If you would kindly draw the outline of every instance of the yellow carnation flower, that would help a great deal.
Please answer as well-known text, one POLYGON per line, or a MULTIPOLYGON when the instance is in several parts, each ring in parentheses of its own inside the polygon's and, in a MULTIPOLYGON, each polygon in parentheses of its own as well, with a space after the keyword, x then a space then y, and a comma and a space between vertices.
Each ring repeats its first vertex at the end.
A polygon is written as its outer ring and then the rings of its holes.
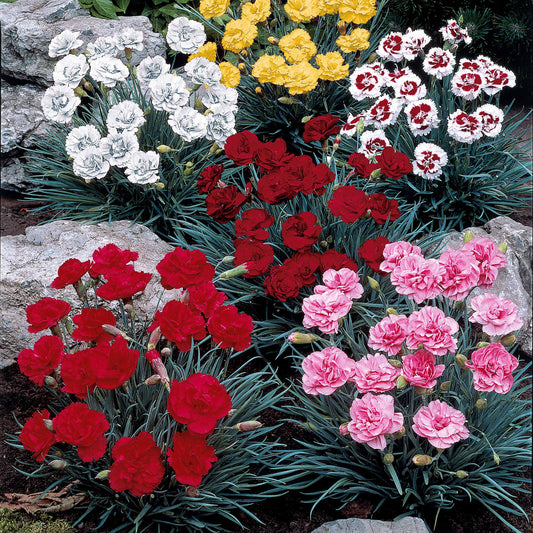
POLYGON ((369 31, 362 28, 356 28, 349 34, 339 37, 336 41, 336 43, 343 52, 347 53, 359 51, 364 50, 368 48, 370 44, 368 40, 370 34, 369 31))
POLYGON ((332 81, 343 79, 349 75, 349 66, 344 63, 344 59, 339 52, 331 52, 324 54, 320 54, 316 56, 316 64, 320 67, 319 74, 320 79, 332 81))
POLYGON ((338 13, 340 18, 346 22, 352 22, 356 24, 364 24, 374 16, 377 12, 375 0, 340 0, 338 13))
POLYGON ((272 83, 278 85, 282 85, 285 83, 287 76, 288 68, 283 57, 276 55, 269 55, 265 54, 257 60, 252 69, 252 75, 257 78, 260 83, 272 83))
POLYGON ((303 62, 293 65, 289 65, 288 70, 287 79, 284 86, 289 89, 289 93, 293 95, 296 94, 301 94, 308 93, 316 87, 319 77, 319 70, 315 68, 308 62, 303 62))
POLYGON ((257 35, 257 27, 253 24, 246 20, 239 19, 231 21, 226 24, 225 31, 222 40, 222 45, 224 49, 240 54, 241 50, 251 45, 257 35))
POLYGON ((270 0, 257 0, 253 3, 249 2, 242 6, 241 18, 248 21, 253 24, 265 21, 269 17, 271 13, 270 9, 271 7, 270 0))
POLYGON ((219 63, 219 67, 222 73, 220 83, 227 87, 236 87, 239 85, 241 76, 239 69, 227 61, 219 63))
POLYGON ((320 1, 318 0, 288 0, 284 7, 290 19, 296 22, 308 21, 318 16, 321 10, 320 1))
POLYGON ((316 54, 317 50, 315 45, 311 39, 310 35, 303 29, 297 29, 280 39, 278 45, 284 54, 288 62, 292 64, 299 63, 303 61, 308 61, 316 54))
POLYGON ((224 14, 229 6, 231 0, 201 0, 200 3, 199 10, 203 17, 207 19, 220 16, 224 14))
POLYGON ((197 57, 205 57, 210 61, 215 62, 216 60, 217 45, 213 42, 208 42, 198 48, 198 53, 192 54, 188 58, 188 62, 197 57))
POLYGON ((325 14, 335 14, 338 12, 340 3, 341 0, 323 0, 325 12, 325 14))

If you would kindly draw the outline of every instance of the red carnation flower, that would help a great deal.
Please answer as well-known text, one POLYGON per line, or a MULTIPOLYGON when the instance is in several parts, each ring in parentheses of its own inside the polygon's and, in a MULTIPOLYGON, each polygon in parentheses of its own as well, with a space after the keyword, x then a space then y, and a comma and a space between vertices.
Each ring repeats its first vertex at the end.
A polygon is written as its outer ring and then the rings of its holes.
POLYGON ((106 275, 108 282, 96 289, 96 294, 102 298, 108 300, 128 299, 133 297, 136 293, 144 291, 153 274, 149 273, 135 271, 133 265, 125 265, 121 272, 116 272, 106 275))
POLYGON ((144 431, 133 437, 121 437, 112 448, 112 457, 114 461, 111 466, 108 479, 111 488, 117 492, 124 492, 129 490, 133 496, 140 497, 152 493, 162 481, 165 471, 161 456, 161 450, 155 443, 151 434, 144 431))
POLYGON ((207 322, 207 328, 215 343, 220 345, 222 349, 232 348, 237 351, 242 351, 250 347, 251 343, 251 333, 253 329, 253 325, 252 318, 246 314, 240 314, 235 306, 231 305, 218 307, 207 322))
POLYGON ((287 182, 290 188, 296 192, 303 192, 304 189, 310 188, 307 183, 310 179, 313 173, 315 166, 311 157, 307 155, 302 155, 298 156, 294 156, 288 164, 284 166, 283 171, 286 172, 287 182))
POLYGON ((312 252, 309 250, 296 252, 293 256, 284 261, 283 266, 296 270, 302 286, 310 286, 316 284, 316 272, 320 266, 320 254, 312 252))
POLYGON ((341 127, 336 125, 340 121, 339 117, 335 117, 330 114, 323 115, 313 118, 306 122, 304 127, 303 138, 304 142, 309 143, 316 141, 322 141, 333 135, 339 134, 341 127))
POLYGON ((259 171, 263 173, 272 171, 274 169, 282 167, 288 163, 294 156, 286 152, 286 144, 284 140, 279 138, 272 142, 263 143, 256 155, 256 164, 259 165, 259 171))
POLYGON ((107 443, 104 433, 109 430, 110 426, 105 416, 102 412, 91 409, 84 403, 76 402, 64 408, 53 420, 53 425, 56 435, 57 442, 64 442, 76 446, 79 457, 85 462, 90 462, 100 459, 106 453, 107 443))
POLYGON ((242 276, 246 278, 251 278, 263 275, 267 273, 271 264, 274 259, 274 249, 269 245, 253 239, 235 239, 234 244, 236 249, 234 255, 234 266, 245 264, 248 272, 242 276))
POLYGON ((318 222, 317 216, 310 212, 304 212, 290 217, 283 223, 281 233, 284 244, 288 247, 294 250, 301 250, 309 248, 316 243, 320 234, 322 229, 318 222))
POLYGON ((262 144, 254 133, 247 131, 242 131, 228 137, 224 146, 224 150, 227 157, 233 161, 237 165, 242 166, 247 165, 253 162, 262 144))
POLYGON ((297 195, 298 191, 291 187, 288 180, 289 176, 287 171, 283 168, 272 170, 257 181, 257 194, 260 199, 268 204, 275 205, 294 198, 297 195))
POLYGON ((74 258, 66 260, 58 269, 58 275, 51 284, 51 288, 60 289, 65 288, 67 285, 74 284, 80 281, 81 277, 89 271, 90 261, 82 262, 79 260, 74 258))
POLYGON ((44 385, 44 378, 52 373, 59 365, 64 354, 64 346, 62 341, 58 336, 52 335, 50 336, 44 336, 37 340, 33 349, 25 349, 20 352, 17 359, 18 364, 22 373, 32 381, 40 386, 44 385))
POLYGON ((55 436, 53 432, 44 425, 44 420, 50 420, 50 412, 45 409, 41 412, 35 411, 25 424, 20 434, 19 439, 25 449, 32 452, 34 458, 38 462, 43 462, 51 447, 55 442, 55 436))
POLYGON ((199 486, 203 478, 209 471, 213 463, 217 461, 215 453, 215 447, 207 445, 205 436, 196 434, 186 430, 180 433, 175 433, 173 439, 173 448, 167 451, 169 465, 173 468, 177 481, 183 484, 195 487, 199 486))
POLYGON ((290 265, 279 265, 271 267, 269 274, 264 280, 265 294, 281 301, 284 302, 289 298, 298 296, 303 285, 298 269, 292 264, 290 265))
POLYGON ((350 258, 345 254, 338 251, 334 249, 329 249, 321 255, 320 260, 320 271, 323 275, 323 273, 330 269, 339 270, 342 268, 348 268, 355 272, 358 272, 358 266, 356 262, 350 258))
POLYGON ((207 318, 211 316, 215 309, 219 307, 227 300, 227 296, 222 292, 218 291, 213 283, 210 281, 202 284, 193 286, 188 289, 189 295, 189 308, 194 311, 201 313, 207 318))
POLYGON ((335 175, 326 164, 320 163, 315 166, 312 172, 306 176, 306 179, 303 185, 302 192, 305 194, 310 194, 314 192, 322 196, 326 191, 325 187, 335 180, 335 175))
POLYGON ((206 167, 200 174, 200 179, 197 180, 198 193, 205 194, 214 189, 217 184, 220 181, 224 167, 221 163, 221 165, 214 165, 206 167))
POLYGON ((377 193, 370 195, 368 205, 371 216, 377 224, 383 224, 388 220, 393 221, 399 218, 401 214, 398 208, 398 201, 388 198, 382 193, 377 193))
POLYGON ((176 421, 182 424, 186 424, 189 430, 195 433, 206 434, 212 432, 216 425, 217 421, 227 415, 232 406, 231 399, 224 386, 213 376, 199 373, 190 376, 185 380, 180 382, 173 380, 167 403, 167 410, 176 421))
POLYGON ((211 281, 215 274, 215 268, 209 263, 205 254, 199 250, 188 250, 178 247, 171 252, 167 253, 163 259, 158 264, 156 268, 161 276, 161 285, 168 290, 178 288, 187 288, 205 283, 211 281))
POLYGON ((377 165, 381 170, 381 174, 389 178, 398 179, 403 175, 412 172, 413 168, 408 156, 400 152, 396 152, 392 147, 389 146, 384 148, 384 149, 380 155, 376 156, 377 165))
POLYGON ((95 348, 90 348, 69 354, 64 355, 61 365, 61 375, 64 385, 61 390, 62 392, 74 394, 77 398, 84 399, 93 392, 96 386, 96 377, 91 364, 92 356, 95 348))
POLYGON ((138 258, 138 253, 127 250, 122 250, 116 245, 111 243, 99 248, 93 252, 93 262, 90 267, 89 271, 92 277, 96 277, 100 274, 106 277, 110 274, 122 272, 123 268, 131 261, 136 261, 138 258))
POLYGON ((331 213, 335 216, 339 216, 344 223, 348 224, 352 224, 361 217, 366 214, 368 206, 368 199, 364 191, 352 185, 339 187, 334 193, 328 203, 331 213))
POLYGON ((71 310, 71 306, 65 301, 49 297, 42 297, 37 303, 27 306, 26 311, 26 317, 29 324, 28 331, 31 333, 36 333, 48 328, 50 328, 58 324, 59 321, 66 317, 71 310))
POLYGON ((200 314, 196 314, 185 304, 176 300, 172 300, 165 305, 162 311, 156 311, 154 321, 148 330, 151 331, 157 327, 161 327, 161 333, 169 340, 175 343, 179 350, 183 351, 187 351, 191 348, 192 340, 200 340, 206 337, 205 322, 203 318, 200 314))
POLYGON ((240 192, 234 185, 229 185, 223 188, 214 189, 210 191, 206 199, 207 214, 211 216, 215 220, 222 223, 226 223, 235 217, 246 200, 246 196, 240 192))
POLYGON ((376 164, 371 164, 368 159, 363 153, 353 152, 348 160, 348 164, 353 167, 354 173, 355 174, 367 179, 369 178, 372 171, 373 171, 380 166, 376 164))
POLYGON ((358 250, 359 257, 361 257, 371 269, 377 272, 382 276, 384 276, 388 274, 380 270, 380 264, 384 261, 383 252, 384 248, 389 242, 388 238, 381 236, 374 239, 369 239, 363 243, 363 244, 358 250))
POLYGON ((257 208, 242 211, 241 218, 235 221, 235 233, 236 237, 247 237, 262 241, 268 239, 269 235, 265 228, 269 228, 274 222, 274 217, 268 213, 265 209, 257 208))
POLYGON ((78 326, 72 333, 72 338, 79 341, 88 342, 93 341, 97 343, 111 341, 113 336, 103 330, 102 325, 107 324, 113 326, 117 323, 114 315, 111 311, 101 308, 83 308, 80 314, 76 315, 72 318, 73 322, 78 326))

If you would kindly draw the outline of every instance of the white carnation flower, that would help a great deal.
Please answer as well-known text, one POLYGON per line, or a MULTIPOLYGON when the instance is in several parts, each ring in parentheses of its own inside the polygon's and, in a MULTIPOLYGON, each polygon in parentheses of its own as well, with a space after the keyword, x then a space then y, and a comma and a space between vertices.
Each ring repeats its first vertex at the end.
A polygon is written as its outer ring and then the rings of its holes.
POLYGON ((166 37, 169 47, 174 50, 188 55, 193 54, 198 52, 199 47, 205 43, 207 37, 202 24, 198 22, 190 20, 185 17, 178 17, 169 23, 166 37))
POLYGON ((132 153, 139 151, 139 145, 137 137, 133 131, 124 131, 120 133, 116 132, 109 133, 108 136, 102 139, 100 145, 100 149, 103 156, 112 165, 123 167, 127 166, 132 153))
POLYGON ((70 54, 58 61, 54 69, 53 78, 56 85, 66 86, 73 89, 76 88, 81 80, 90 68, 84 55, 70 55, 70 54))
POLYGON ((109 110, 106 121, 107 126, 110 131, 117 132, 130 131, 135 132, 144 124, 145 120, 144 114, 141 108, 134 102, 129 100, 126 100, 115 105, 109 110))
POLYGON ((168 118, 168 123, 174 132, 184 139, 186 142, 190 142, 196 139, 204 137, 206 134, 208 119, 203 115, 197 111, 187 106, 179 109, 168 118))
POLYGON ((351 83, 349 90, 355 100, 359 101, 368 98, 378 98, 381 94, 381 89, 385 82, 385 79, 375 68, 365 65, 361 67, 355 68, 349 79, 351 83))
POLYGON ((452 53, 441 48, 431 48, 426 55, 423 62, 423 69, 426 73, 439 79, 449 75, 453 72, 456 61, 452 53))
POLYGON ((223 113, 214 113, 207 116, 208 121, 207 126, 206 138, 215 141, 219 146, 223 148, 228 137, 236 133, 235 126, 235 115, 231 112, 227 112, 223 113))
POLYGON ((357 131, 358 125, 361 120, 363 120, 363 126, 366 118, 366 114, 367 113, 363 112, 356 115, 349 114, 346 122, 341 129, 340 134, 341 135, 352 138, 357 131))
POLYGON ((383 151, 385 147, 390 146, 390 143, 385 134, 384 130, 379 129, 374 131, 365 131, 361 134, 360 139, 361 144, 358 152, 364 154, 368 158, 377 156, 383 151))
POLYGON ((148 57, 142 60, 136 68, 136 75, 143 90, 147 89, 150 82, 156 79, 161 75, 169 72, 170 66, 162 56, 158 55, 153 57, 148 57))
POLYGON ((503 110, 492 104, 486 104, 479 107, 474 114, 474 116, 478 117, 482 124, 482 130, 483 134, 489 137, 496 137, 501 131, 504 118, 504 114, 503 110))
POLYGON ((211 86, 204 86, 200 87, 197 94, 199 99, 204 106, 215 113, 229 111, 235 112, 237 108, 238 93, 236 89, 232 88, 228 88, 221 84, 218 83, 211 86))
POLYGON ((90 62, 99 59, 106 57, 115 57, 118 53, 120 51, 117 39, 111 36, 98 37, 94 42, 87 45, 87 52, 90 62))
POLYGON ((204 84, 210 86, 221 81, 222 72, 216 63, 210 61, 204 57, 196 57, 185 65, 185 73, 192 82, 196 84, 204 84))
POLYGON ((100 144, 101 136, 97 129, 94 125, 88 125, 75 128, 67 135, 65 142, 65 148, 68 155, 73 158, 77 157, 83 150, 91 146, 95 148, 98 148, 100 144))
POLYGON ((470 115, 460 109, 448 116, 448 134, 455 140, 469 144, 481 138, 483 134, 481 117, 474 114, 470 115))
POLYGON ((409 28, 403 36, 403 55, 405 59, 410 61, 415 59, 420 51, 421 53, 424 47, 432 40, 422 29, 412 30, 409 28))
POLYGON ((96 81, 101 82, 108 87, 113 87, 117 84, 115 83, 124 81, 129 76, 129 69, 119 59, 111 57, 102 57, 91 61, 91 75, 96 81))
POLYGON ((411 75, 404 76, 394 85, 395 97, 403 101, 408 102, 416 101, 425 97, 427 92, 425 85, 423 85, 421 80, 417 75, 413 74, 411 75))
POLYGON ((383 59, 398 62, 404 59, 404 46, 403 35, 398 32, 391 32, 382 38, 376 51, 377 55, 383 59))
POLYGON ((73 90, 66 86, 55 86, 55 85, 46 90, 41 101, 41 105, 45 116, 48 119, 60 123, 69 123, 77 107, 81 103, 81 99, 75 95, 73 90))
POLYGON ((79 48, 83 43, 82 39, 78 39, 80 32, 73 32, 69 30, 65 30, 53 38, 49 45, 49 57, 59 57, 68 55, 70 51, 79 48))
POLYGON ((75 157, 73 163, 73 168, 74 174, 82 178, 88 182, 94 179, 101 179, 105 177, 110 167, 110 163, 106 160, 104 158, 100 150, 92 146, 86 148, 75 157))
POLYGON ((413 163, 413 173, 427 180, 432 180, 438 178, 442 173, 442 167, 448 163, 448 158, 447 154, 443 149, 436 145, 431 143, 421 143, 416 146, 414 153, 415 159, 413 163))
POLYGON ((122 31, 118 37, 118 46, 122 49, 128 48, 132 50, 142 51, 144 48, 143 39, 144 41, 144 35, 142 31, 133 29, 132 27, 127 27, 122 31))
POLYGON ((430 99, 417 100, 419 101, 412 102, 405 107, 404 112, 407 118, 407 122, 414 136, 426 135, 430 133, 431 129, 436 128, 440 121, 435 103, 430 99))
POLYGON ((153 151, 144 152, 140 151, 136 151, 131 154, 125 173, 128 180, 133 183, 142 185, 156 182, 160 179, 158 173, 159 167, 159 154, 153 151))
POLYGON ((160 76, 156 79, 151 81, 149 85, 151 100, 156 109, 166 111, 170 113, 177 111, 181 107, 187 104, 190 94, 186 87, 185 81, 180 77, 167 73, 160 76))
POLYGON ((366 112, 365 119, 365 126, 370 124, 379 129, 382 129, 396 122, 398 115, 402 108, 402 101, 398 99, 392 99, 387 96, 382 96, 366 112))

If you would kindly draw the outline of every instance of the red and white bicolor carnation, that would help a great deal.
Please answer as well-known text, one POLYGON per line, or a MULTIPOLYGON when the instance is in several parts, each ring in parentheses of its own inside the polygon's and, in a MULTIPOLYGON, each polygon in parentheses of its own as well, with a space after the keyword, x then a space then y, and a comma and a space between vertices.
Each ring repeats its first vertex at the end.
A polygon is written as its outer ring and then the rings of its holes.
POLYGON ((377 128, 382 128, 394 124, 402 107, 402 103, 397 99, 393 99, 387 96, 384 96, 377 100, 371 108, 367 110, 365 124, 369 124, 373 125, 377 128))
POLYGON ((469 101, 473 100, 478 97, 485 83, 485 79, 481 72, 478 72, 470 70, 458 70, 453 77, 451 81, 452 89, 452 93, 469 101))
POLYGON ((405 107, 404 112, 406 114, 409 127, 414 136, 425 135, 429 134, 432 128, 437 127, 440 121, 438 117, 436 106, 432 99, 423 99, 410 103, 405 107))
POLYGON ((375 61, 372 63, 370 63, 365 66, 373 70, 379 74, 380 76, 385 77, 388 75, 388 71, 379 61, 375 61))
POLYGON ((447 25, 439 30, 442 35, 444 40, 449 42, 452 44, 456 44, 462 42, 466 44, 470 44, 472 39, 468 34, 468 32, 465 28, 461 28, 456 20, 452 19, 447 20, 447 25))
POLYGON ((427 91, 425 86, 417 75, 412 74, 407 76, 404 76, 394 84, 395 97, 403 101, 410 102, 420 100, 426 96, 427 91))
POLYGON ((485 81, 483 86, 483 90, 486 94, 491 95, 495 94, 502 90, 505 87, 515 87, 516 83, 516 76, 512 71, 498 65, 493 65, 484 69, 484 77, 485 81))
POLYGON ((426 55, 423 62, 423 69, 426 73, 439 79, 449 75, 453 72, 456 61, 452 53, 441 48, 434 47, 429 50, 426 55))
POLYGON ((423 51, 423 48, 432 40, 422 29, 412 30, 409 28, 403 36, 403 53, 404 59, 410 61, 415 59, 419 53, 423 51))
POLYGON ((385 83, 385 79, 377 70, 365 65, 365 66, 355 69, 350 78, 351 85, 350 85, 349 90, 355 100, 361 101, 365 98, 378 98, 381 94, 381 88, 385 83))
POLYGON ((407 76, 414 75, 413 71, 409 67, 405 67, 401 69, 396 68, 392 71, 387 72, 385 76, 386 80, 386 85, 393 88, 399 83, 403 80, 403 78, 407 76))
POLYGON ((477 109, 473 116, 478 117, 482 124, 482 130, 483 134, 489 137, 496 137, 501 131, 504 118, 504 114, 503 110, 491 104, 485 104, 477 109))
POLYGON ((358 152, 363 154, 369 158, 381 154, 385 147, 390 146, 390 143, 385 134, 384 130, 380 129, 373 131, 364 131, 361 135, 360 139, 361 145, 358 152))
POLYGON ((461 110, 458 110, 448 117, 448 134, 454 139, 458 141, 470 144, 476 140, 480 139, 483 135, 482 126, 482 122, 480 118, 474 114, 470 115, 461 110))
POLYGON ((386 35, 380 42, 376 52, 378 56, 386 60, 398 62, 404 59, 404 48, 403 35, 398 32, 393 32, 386 35))
POLYGON ((366 118, 366 112, 363 112, 356 115, 349 114, 346 123, 342 127, 339 134, 349 137, 353 137, 357 130, 357 126, 361 118, 365 124, 366 118))
POLYGON ((415 157, 415 161, 413 163, 413 173, 427 180, 432 180, 438 178, 442 173, 442 167, 448 163, 448 158, 447 154, 443 149, 436 145, 431 143, 420 143, 415 149, 414 153, 415 157))

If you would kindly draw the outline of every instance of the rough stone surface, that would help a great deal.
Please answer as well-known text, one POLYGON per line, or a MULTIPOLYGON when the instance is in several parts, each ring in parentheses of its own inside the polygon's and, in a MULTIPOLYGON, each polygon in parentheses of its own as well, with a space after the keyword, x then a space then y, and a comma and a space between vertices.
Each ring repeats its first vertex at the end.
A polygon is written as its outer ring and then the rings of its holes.
MULTIPOLYGON (((474 289, 468 301, 475 296, 488 292, 513 301, 518 306, 520 315, 524 320, 524 325, 518 337, 518 342, 522 350, 531 357, 532 353, 532 273, 533 237, 532 228, 523 225, 507 217, 497 217, 481 227, 470 228, 475 237, 481 237, 488 238, 499 244, 505 241, 508 245, 506 254, 507 266, 499 271, 495 284, 491 289, 474 289)), ((454 249, 460 248, 463 243, 464 232, 452 234, 448 239, 447 247, 454 249)))
MULTIPOLYGON (((21 349, 32 346, 40 335, 28 334, 24 308, 43 297, 48 296, 67 300, 75 310, 79 308, 79 301, 72 286, 58 291, 49 287, 55 277, 59 266, 68 258, 76 258, 82 261, 89 259, 95 249, 109 243, 114 243, 122 249, 128 248, 139 253, 139 259, 135 263, 135 270, 154 273, 144 293, 134 299, 134 306, 139 317, 153 316, 161 291, 156 265, 173 247, 163 241, 144 226, 125 221, 90 225, 72 221, 56 221, 42 226, 28 227, 25 235, 7 236, 2 238, 1 245, 0 294, 0 369, 14 362, 21 349)), ((169 300, 177 296, 179 291, 165 291, 159 310, 169 300)))
POLYGON ((375 520, 354 518, 329 522, 312 531, 312 533, 429 533, 428 529, 421 518, 405 517, 397 521, 389 522, 375 520))
POLYGON ((15 192, 21 192, 27 189, 28 183, 25 178, 25 174, 20 161, 18 158, 6 160, 6 164, 0 167, 0 188, 4 190, 15 192))
POLYGON ((2 76, 28 81, 47 86, 53 83, 52 73, 56 59, 48 57, 48 46, 52 38, 66 29, 81 32, 80 38, 85 42, 80 51, 84 50, 86 44, 102 36, 117 34, 125 27, 131 27, 144 33, 144 51, 133 51, 132 63, 136 64, 149 55, 165 54, 165 44, 162 36, 152 31, 152 27, 148 18, 143 16, 127 17, 119 17, 119 20, 107 20, 91 17, 89 11, 81 8, 76 0, 20 0, 11 4, 0 3, 1 47, 2 62, 1 67, 2 76))

